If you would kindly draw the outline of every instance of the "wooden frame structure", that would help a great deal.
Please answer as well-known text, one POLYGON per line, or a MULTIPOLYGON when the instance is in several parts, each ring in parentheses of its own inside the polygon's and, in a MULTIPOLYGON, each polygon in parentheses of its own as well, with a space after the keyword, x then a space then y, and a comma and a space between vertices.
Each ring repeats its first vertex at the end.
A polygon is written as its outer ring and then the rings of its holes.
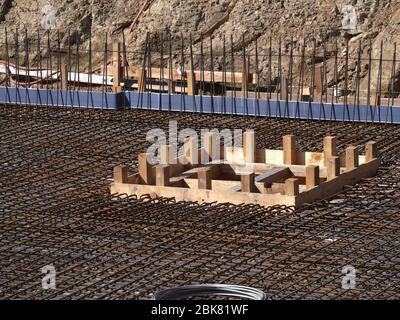
POLYGON ((305 204, 330 197, 339 192, 347 185, 354 185, 362 179, 376 175, 380 165, 380 160, 376 142, 368 142, 365 147, 365 155, 359 155, 356 147, 350 145, 340 157, 337 152, 335 137, 324 137, 324 152, 301 152, 296 148, 295 136, 289 135, 283 137, 283 150, 255 149, 255 135, 253 131, 243 133, 244 148, 232 147, 220 148, 217 134, 211 133, 207 134, 203 148, 197 149, 197 139, 189 138, 184 144, 184 155, 174 159, 171 155, 172 146, 161 146, 161 164, 152 166, 149 162, 149 154, 143 153, 139 155, 139 172, 129 176, 127 167, 119 166, 114 168, 114 181, 111 186, 111 193, 140 196, 149 194, 153 197, 161 197, 174 198, 178 201, 190 201, 205 203, 257 204, 265 207, 280 205, 299 207, 305 204))

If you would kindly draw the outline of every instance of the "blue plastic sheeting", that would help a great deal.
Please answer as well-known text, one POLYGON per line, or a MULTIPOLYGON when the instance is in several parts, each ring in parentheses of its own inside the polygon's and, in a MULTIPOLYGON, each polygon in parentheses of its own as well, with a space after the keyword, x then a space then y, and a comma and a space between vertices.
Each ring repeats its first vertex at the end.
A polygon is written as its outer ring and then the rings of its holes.
POLYGON ((178 94, 142 93, 128 91, 115 94, 113 93, 61 90, 32 89, 9 87, 0 87, 0 103, 15 103, 25 105, 39 105, 107 109, 123 109, 127 108, 185 112, 245 115, 303 119, 366 122, 400 124, 400 106, 372 106, 360 105, 324 104, 317 102, 266 100, 236 98, 216 96, 189 96, 178 94))

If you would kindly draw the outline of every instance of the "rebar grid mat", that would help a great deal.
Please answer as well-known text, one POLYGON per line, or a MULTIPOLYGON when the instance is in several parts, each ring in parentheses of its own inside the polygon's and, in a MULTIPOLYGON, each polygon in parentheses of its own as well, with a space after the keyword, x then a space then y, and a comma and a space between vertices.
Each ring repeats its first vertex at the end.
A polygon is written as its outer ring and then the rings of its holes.
POLYGON ((260 288, 272 299, 400 299, 400 139, 400 128, 390 125, 372 125, 244 117, 170 113, 132 110, 119 112, 85 109, 37 108, 18 106, 0 106, 0 113, 0 218, 0 299, 149 299, 156 291, 189 284, 218 283, 242 285, 260 288), (331 199, 308 205, 298 210, 276 207, 268 209, 253 205, 176 203, 173 199, 121 198, 107 194, 113 167, 117 165, 128 165, 135 171, 137 155, 148 147, 145 137, 147 130, 159 127, 167 129, 169 120, 177 120, 180 128, 230 128, 255 129, 257 133, 257 147, 281 149, 281 137, 286 134, 295 134, 302 150, 321 150, 323 137, 327 135, 337 135, 339 152, 350 144, 361 146, 371 139, 377 141, 382 152, 384 166, 377 175, 345 190, 331 199), (342 289, 342 267, 350 265, 357 269, 355 290, 342 289), (43 289, 41 268, 51 264, 56 268, 56 289, 43 289))

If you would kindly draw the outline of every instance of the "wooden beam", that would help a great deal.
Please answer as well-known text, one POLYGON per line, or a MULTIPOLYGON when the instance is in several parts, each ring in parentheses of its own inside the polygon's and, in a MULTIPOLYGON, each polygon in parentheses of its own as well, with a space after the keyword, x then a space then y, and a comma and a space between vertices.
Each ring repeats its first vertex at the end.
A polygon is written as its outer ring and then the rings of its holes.
POLYGON ((306 186, 307 190, 310 189, 311 189, 319 185, 320 183, 320 173, 319 166, 314 165, 310 165, 306 167, 306 186))
POLYGON ((113 45, 113 92, 116 93, 122 92, 121 91, 122 69, 121 62, 121 44, 118 42, 114 42, 113 45))
POLYGON ((241 177, 241 192, 251 193, 255 193, 258 190, 255 184, 255 175, 254 173, 251 173, 247 174, 242 174, 241 177))
POLYGON ((250 131, 246 131, 243 135, 244 151, 244 157, 245 163, 255 163, 256 161, 256 149, 255 132, 252 130, 248 130, 250 131))
POLYGON ((318 94, 322 93, 323 87, 322 71, 322 67, 319 65, 317 66, 315 66, 315 76, 314 74, 315 83, 314 100, 316 100, 315 98, 316 94, 318 94))
POLYGON ((203 167, 205 168, 201 168, 198 172, 198 189, 204 189, 211 190, 212 188, 212 175, 213 171, 211 167, 203 167))
POLYGON ((353 170, 345 172, 335 179, 323 182, 322 182, 318 188, 314 188, 307 191, 301 193, 296 199, 296 206, 299 206, 305 203, 311 203, 317 200, 324 199, 331 196, 340 191, 347 185, 353 185, 362 179, 376 175, 380 165, 380 159, 376 159, 361 165, 353 170))
MULTIPOLYGON (((211 82, 213 79, 215 83, 223 83, 232 84, 235 82, 236 85, 242 85, 242 78, 243 74, 240 72, 235 72, 232 76, 232 72, 227 72, 224 76, 224 72, 218 71, 211 72, 211 71, 204 70, 206 71, 194 70, 195 81, 198 82, 202 79, 206 82, 211 82)), ((180 79, 181 75, 175 70, 171 70, 172 77, 170 77, 170 73, 168 68, 164 68, 164 70, 160 70, 160 68, 151 68, 151 74, 153 79, 159 80, 163 71, 163 77, 162 81, 167 81, 171 79, 180 79)), ((128 76, 131 77, 138 78, 140 74, 139 70, 142 67, 131 67, 128 71, 128 76)), ((256 84, 256 75, 254 74, 248 73, 248 77, 252 84, 256 84)), ((189 79, 189 75, 193 72, 190 70, 186 70, 187 80, 189 79)))
POLYGON ((340 157, 336 156, 332 156, 327 159, 327 180, 331 180, 337 178, 339 175, 340 177, 340 157))
POLYGON ((277 167, 279 168, 274 168, 269 170, 263 174, 259 175, 255 178, 255 182, 258 182, 270 184, 283 180, 285 180, 288 178, 293 177, 293 173, 291 172, 289 168, 281 168, 277 167))
MULTIPOLYGON (((160 164, 164 165, 168 165, 174 162, 173 159, 174 161, 173 149, 172 145, 161 145, 160 150, 160 164)), ((177 162, 177 158, 176 160, 175 162, 177 162)))
POLYGON ((287 165, 295 165, 296 163, 296 153, 295 136, 293 135, 287 135, 283 137, 283 150, 284 164, 287 165))
POLYGON ((351 146, 346 148, 345 160, 346 166, 346 171, 350 171, 358 167, 359 165, 359 157, 357 147, 351 146))
POLYGON ((198 93, 198 91, 196 81, 196 76, 194 72, 188 72, 187 75, 187 94, 190 96, 197 95, 198 93))
POLYGON ((145 92, 146 90, 146 82, 147 74, 146 69, 140 68, 139 71, 138 83, 137 88, 138 86, 138 92, 145 92))
POLYGON ((63 90, 67 90, 68 88, 68 67, 67 65, 63 63, 60 68, 61 68, 61 89, 63 90))
POLYGON ((295 178, 290 178, 285 181, 285 195, 288 196, 295 196, 299 195, 299 188, 300 184, 299 183, 299 179, 295 178))
POLYGON ((280 81, 280 99, 282 100, 286 100, 287 96, 288 83, 288 79, 286 78, 285 74, 282 74, 280 81))
POLYGON ((150 185, 154 185, 155 179, 152 166, 151 165, 148 160, 149 156, 149 155, 145 153, 140 153, 138 159, 139 172, 140 178, 142 183, 150 185))
POLYGON ((372 161, 374 159, 378 158, 379 154, 377 146, 377 143, 373 141, 371 141, 367 143, 365 147, 366 158, 366 162, 372 161))
POLYGON ((185 140, 184 145, 184 155, 186 159, 186 163, 189 164, 195 165, 199 163, 198 141, 197 137, 189 137, 185 140))
POLYGON ((336 137, 332 136, 326 136, 323 143, 324 145, 324 165, 327 166, 328 159, 331 157, 337 156, 337 141, 336 137))
POLYGON ((206 164, 211 161, 220 160, 221 158, 221 149, 219 137, 219 134, 215 132, 206 132, 202 135, 203 141, 203 147, 201 150, 201 162, 202 164, 206 164))
POLYGON ((170 184, 170 166, 168 165, 159 165, 155 167, 156 175, 156 185, 159 186, 169 186, 170 184))
POLYGON ((242 85, 242 91, 244 95, 245 93, 245 98, 247 98, 248 89, 249 85, 249 75, 248 71, 249 67, 249 62, 247 59, 243 64, 242 77, 241 81, 242 85))
POLYGON ((128 168, 125 166, 116 166, 118 167, 114 167, 113 174, 115 184, 116 183, 128 183, 128 168))

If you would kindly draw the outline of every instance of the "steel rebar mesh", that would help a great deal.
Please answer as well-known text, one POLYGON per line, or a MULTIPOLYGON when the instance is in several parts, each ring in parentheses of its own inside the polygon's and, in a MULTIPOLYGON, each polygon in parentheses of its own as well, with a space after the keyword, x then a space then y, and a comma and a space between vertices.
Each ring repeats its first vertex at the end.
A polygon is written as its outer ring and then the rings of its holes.
POLYGON ((139 111, 107 111, 103 110, 23 107, 0 106, 0 233, 0 298, 55 299, 101 298, 112 299, 150 299, 154 293, 164 289, 197 283, 227 283, 261 288, 271 299, 346 299, 353 298, 368 299, 399 298, 400 154, 399 127, 392 125, 373 125, 260 118, 139 111), (166 130, 170 119, 177 120, 180 128, 251 128, 256 130, 258 148, 281 148, 281 135, 295 134, 302 150, 321 150, 323 136, 336 134, 340 151, 350 144, 361 146, 371 139, 377 141, 382 152, 384 164, 378 176, 365 180, 330 199, 306 206, 295 211, 285 208, 264 208, 252 205, 176 203, 173 199, 123 198, 108 193, 113 167, 123 164, 135 171, 137 155, 148 147, 145 137, 147 130, 159 127, 166 130), (56 290, 43 290, 41 268, 51 264, 56 270, 56 290), (357 268, 356 289, 342 290, 343 268, 346 264, 357 268))

